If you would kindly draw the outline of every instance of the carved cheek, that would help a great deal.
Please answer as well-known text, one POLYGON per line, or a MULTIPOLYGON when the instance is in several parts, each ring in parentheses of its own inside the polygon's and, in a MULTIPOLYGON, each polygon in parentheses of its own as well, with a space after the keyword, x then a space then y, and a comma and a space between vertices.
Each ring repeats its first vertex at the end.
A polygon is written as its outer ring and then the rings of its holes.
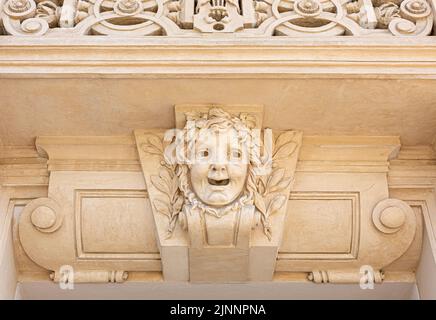
MULTIPOLYGON (((229 175, 231 179, 231 183, 232 183, 234 187, 241 188, 241 190, 245 182, 247 174, 248 166, 244 164, 233 164, 228 166, 229 175)), ((237 191, 242 191, 240 190, 239 190, 237 191)))
POLYGON ((206 164, 204 165, 200 164, 196 164, 192 166, 191 171, 191 183, 193 187, 195 192, 197 193, 204 189, 207 185, 208 165, 206 164))

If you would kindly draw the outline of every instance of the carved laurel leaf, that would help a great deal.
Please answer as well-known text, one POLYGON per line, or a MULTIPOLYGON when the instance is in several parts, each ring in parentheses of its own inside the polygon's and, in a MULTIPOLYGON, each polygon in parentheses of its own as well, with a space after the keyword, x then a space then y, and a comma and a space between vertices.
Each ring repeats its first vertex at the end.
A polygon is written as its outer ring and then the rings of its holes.
POLYGON ((263 214, 267 213, 266 212, 266 207, 264 199, 259 193, 255 192, 254 195, 254 203, 257 209, 263 214))
POLYGON ((272 238, 272 233, 271 226, 267 226, 265 227, 264 228, 264 232, 268 239, 269 240, 273 239, 272 238))
POLYGON ((289 178, 285 178, 276 185, 271 187, 270 192, 271 193, 277 192, 281 192, 288 188, 292 181, 292 179, 290 176, 289 178))
POLYGON ((285 144, 294 140, 295 135, 295 131, 283 131, 285 132, 281 132, 276 139, 275 144, 278 148, 279 147, 285 144))
POLYGON ((158 136, 149 134, 151 135, 147 135, 145 144, 144 142, 142 146, 142 147, 144 151, 151 154, 158 155, 162 156, 164 151, 163 145, 162 141, 158 136))
POLYGON ((174 177, 171 181, 171 187, 170 191, 172 196, 174 197, 177 193, 179 188, 178 178, 176 177, 174 177))
POLYGON ((154 148, 154 147, 147 144, 143 144, 143 150, 147 153, 156 155, 160 155, 160 152, 154 148))
POLYGON ((177 216, 173 216, 170 220, 168 227, 166 238, 168 238, 166 239, 170 238, 174 230, 178 219, 177 220, 177 216))
POLYGON ((273 155, 273 159, 276 160, 285 159, 292 155, 292 154, 296 149, 298 145, 297 144, 293 139, 294 139, 295 135, 295 133, 291 131, 287 131, 289 132, 284 132, 280 134, 278 138, 276 139, 275 148, 273 155))
POLYGON ((277 185, 284 177, 285 173, 285 169, 281 168, 278 168, 273 171, 271 175, 268 179, 267 186, 267 191, 268 191, 273 187, 277 185))
POLYGON ((270 166, 272 161, 273 156, 274 144, 275 146, 274 142, 270 144, 266 143, 264 143, 262 144, 263 148, 263 156, 261 157, 263 165, 268 166, 270 166))
POLYGON ((163 180, 159 174, 159 176, 155 175, 152 175, 150 178, 153 185, 153 186, 161 192, 166 193, 164 194, 169 195, 170 193, 170 189, 168 185, 164 179, 163 180))
POLYGON ((278 211, 281 207, 282 208, 286 201, 286 196, 284 195, 279 195, 272 199, 268 207, 268 215, 271 215, 278 211))
POLYGON ((178 194, 178 196, 173 206, 173 215, 178 215, 180 212, 182 208, 184 201, 184 199, 182 195, 180 194, 178 194))
POLYGON ((159 172, 159 177, 164 181, 166 185, 170 185, 171 184, 172 176, 172 172, 168 169, 161 169, 159 172))
POLYGON ((157 211, 162 214, 165 215, 171 219, 171 211, 169 205, 165 202, 161 200, 157 199, 153 201, 153 203, 157 211))
POLYGON ((257 189, 260 194, 264 194, 266 190, 265 184, 262 179, 259 179, 257 183, 257 189))

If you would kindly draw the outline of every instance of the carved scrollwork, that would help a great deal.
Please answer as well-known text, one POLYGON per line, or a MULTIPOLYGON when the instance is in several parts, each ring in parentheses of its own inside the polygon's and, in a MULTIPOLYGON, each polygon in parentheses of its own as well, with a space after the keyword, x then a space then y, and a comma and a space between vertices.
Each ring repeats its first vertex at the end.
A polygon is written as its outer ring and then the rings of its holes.
POLYGON ((38 11, 35 1, 31 0, 8 0, 4 6, 4 13, 2 18, 4 27, 9 34, 17 36, 27 36, 31 35, 36 36, 44 35, 48 31, 50 26, 46 19, 41 17, 41 10, 38 11))
POLYGON ((408 219, 415 219, 414 213, 412 209, 408 204, 403 201, 396 199, 385 199, 377 204, 373 211, 372 218, 374 224, 379 231, 388 234, 392 234, 397 232, 401 229, 408 219))
POLYGON ((431 10, 429 4, 424 0, 406 0, 401 3, 400 10, 401 15, 405 18, 415 22, 420 19, 421 19, 425 18, 431 14, 431 10))
POLYGON ((42 1, 37 4, 36 13, 36 18, 40 18, 46 20, 50 28, 54 28, 54 27, 58 26, 59 21, 60 17, 61 9, 55 2, 51 1, 42 1))
POLYGON ((24 209, 22 214, 25 216, 29 216, 32 224, 34 228, 41 232, 46 233, 52 233, 56 231, 61 227, 63 220, 63 212, 61 206, 57 202, 52 199, 48 198, 39 198, 29 203, 24 209))
POLYGON ((378 23, 377 26, 382 29, 386 29, 389 25, 392 20, 396 18, 400 18, 400 10, 398 5, 392 2, 387 2, 389 3, 384 3, 378 7, 375 8, 375 11, 378 23))
POLYGON ((13 18, 23 19, 30 18, 35 14, 36 8, 36 3, 32 0, 8 0, 4 5, 3 9, 6 14, 7 15, 13 18))
POLYGON ((7 0, 2 15, 6 33, 14 35, 36 35, 68 33, 70 35, 107 35, 146 36, 167 35, 174 36, 225 33, 229 35, 239 33, 260 37, 279 36, 328 36, 351 35, 362 36, 379 35, 410 36, 431 35, 433 15, 429 0, 385 0, 381 1, 361 0, 275 0, 271 1, 261 0, 208 0, 196 1, 162 0, 47 0, 40 1, 28 0, 7 0), (44 19, 48 25, 38 20, 32 20, 22 25, 25 19, 44 19))

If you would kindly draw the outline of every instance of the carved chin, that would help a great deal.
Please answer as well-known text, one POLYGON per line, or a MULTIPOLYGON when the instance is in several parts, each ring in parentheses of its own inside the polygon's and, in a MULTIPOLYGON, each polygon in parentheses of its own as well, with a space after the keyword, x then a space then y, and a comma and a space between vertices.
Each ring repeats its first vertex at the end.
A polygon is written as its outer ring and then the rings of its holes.
POLYGON ((233 197, 232 197, 221 191, 215 191, 208 194, 207 199, 202 199, 202 201, 209 205, 216 206, 222 206, 226 205, 230 203, 234 200, 233 197))

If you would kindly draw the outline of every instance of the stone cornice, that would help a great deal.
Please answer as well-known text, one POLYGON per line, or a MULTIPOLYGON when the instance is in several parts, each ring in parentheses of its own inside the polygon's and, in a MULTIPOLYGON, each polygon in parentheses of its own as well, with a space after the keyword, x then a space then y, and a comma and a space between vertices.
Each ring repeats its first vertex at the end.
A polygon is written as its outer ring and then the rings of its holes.
POLYGON ((228 39, 218 37, 214 39, 158 37, 120 39, 94 36, 79 38, 22 38, 5 36, 0 39, 0 71, 1 77, 78 77, 178 77, 253 78, 257 77, 286 78, 292 77, 319 78, 325 77, 334 78, 413 78, 436 79, 436 41, 432 38, 354 38, 350 37, 324 38, 278 38, 257 40, 248 38, 228 39))
POLYGON ((39 157, 34 147, 20 146, 0 146, 0 185, 13 187, 20 186, 43 186, 48 185, 48 180, 47 163, 46 159, 39 157))
MULTIPOLYGON (((298 162, 297 171, 306 172, 388 172, 388 161, 396 157, 400 146, 399 137, 379 136, 372 137, 356 136, 304 136, 300 158, 298 162)), ((48 171, 70 170, 85 171, 141 171, 135 144, 132 136, 117 136, 95 137, 85 136, 83 137, 38 137, 35 143, 40 156, 48 158, 48 171)))
POLYGON ((391 161, 389 168, 388 182, 390 188, 427 188, 432 189, 436 188, 436 153, 432 150, 431 146, 417 146, 413 147, 406 147, 402 148, 397 159, 391 161))
POLYGON ((36 145, 39 155, 48 159, 48 171, 64 170, 91 171, 141 171, 135 142, 133 136, 89 137, 84 137, 38 137, 36 141, 36 145))
MULTIPOLYGON (((428 187, 433 188, 436 183, 436 157, 430 146, 403 147, 398 154, 400 144, 397 137, 304 136, 297 172, 389 172, 388 178, 390 187, 428 187)), ((78 171, 140 171, 140 165, 133 136, 121 136, 87 137, 38 137, 36 141, 36 147, 16 146, 2 147, 0 161, 0 181, 5 185, 39 184, 47 185, 49 171, 69 170, 78 171)))

